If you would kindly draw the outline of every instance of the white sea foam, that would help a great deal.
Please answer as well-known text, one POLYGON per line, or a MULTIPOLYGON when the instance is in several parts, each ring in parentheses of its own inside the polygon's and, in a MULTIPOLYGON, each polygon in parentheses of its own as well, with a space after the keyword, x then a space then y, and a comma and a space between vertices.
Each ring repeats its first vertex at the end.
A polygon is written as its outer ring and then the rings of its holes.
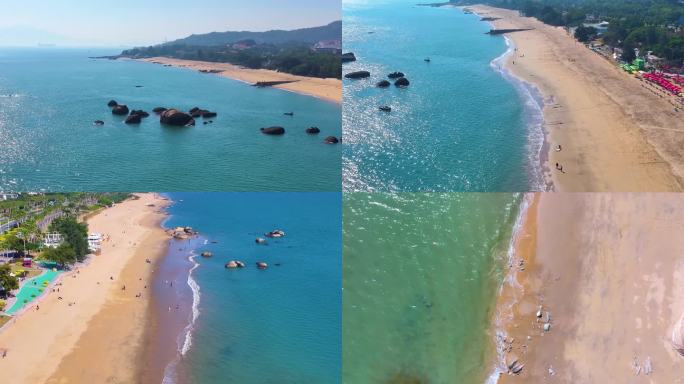
POLYGON ((196 256, 193 254, 187 258, 194 264, 189 271, 187 282, 188 285, 191 289, 193 294, 192 313, 191 320, 184 330, 184 341, 180 350, 181 355, 185 355, 192 345, 192 331, 193 331, 195 322, 199 315, 200 292, 200 288, 193 276, 193 271, 200 265, 194 260, 196 256))

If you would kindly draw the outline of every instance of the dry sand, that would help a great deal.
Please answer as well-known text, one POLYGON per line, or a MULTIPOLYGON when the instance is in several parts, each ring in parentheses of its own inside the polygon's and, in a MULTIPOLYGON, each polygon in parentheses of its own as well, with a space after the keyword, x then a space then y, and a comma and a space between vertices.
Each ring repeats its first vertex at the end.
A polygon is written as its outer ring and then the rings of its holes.
POLYGON ((227 63, 220 63, 186 60, 162 57, 155 57, 141 60, 149 62, 168 65, 196 70, 213 70, 220 71, 218 75, 253 84, 257 82, 288 81, 294 81, 290 83, 273 86, 277 88, 323 99, 337 103, 341 103, 342 95, 342 83, 340 79, 328 78, 320 78, 300 76, 263 69, 250 69, 227 63))
POLYGON ((517 49, 508 59, 506 66, 513 74, 538 88, 545 99, 544 116, 548 153, 543 156, 547 161, 547 176, 556 191, 615 191, 619 192, 658 191, 681 191, 684 177, 684 111, 675 112, 670 98, 655 95, 643 82, 622 71, 613 63, 574 40, 564 29, 546 25, 533 18, 520 17, 517 12, 483 6, 472 7, 479 15, 503 18, 492 22, 496 28, 534 28, 534 30, 507 34, 517 49), (563 173, 555 169, 556 162, 563 166, 563 173), (562 152, 556 152, 555 147, 562 144, 562 152))
POLYGON ((523 237, 528 240, 517 243, 516 258, 525 258, 525 270, 514 270, 514 278, 519 284, 505 284, 497 308, 508 336, 506 359, 510 362, 516 357, 525 365, 520 376, 502 374, 499 383, 683 383, 684 358, 676 353, 670 342, 672 327, 684 313, 684 241, 680 237, 684 230, 684 194, 561 194, 545 193, 537 196, 538 202, 536 211, 529 209, 527 225, 523 237), (547 311, 550 316, 551 331, 543 332, 547 311), (542 305, 542 320, 537 320, 538 305, 542 305), (647 374, 649 363, 653 371, 647 374))
POLYGON ((154 261, 165 254, 168 237, 159 225, 165 215, 160 211, 168 202, 153 194, 140 194, 138 199, 131 199, 104 210, 88 219, 89 231, 103 233, 111 238, 103 243, 101 254, 92 257, 88 264, 71 273, 62 275, 60 292, 50 292, 39 302, 40 310, 32 308, 22 314, 0 333, 0 348, 8 348, 7 358, 0 359, 0 382, 23 383, 134 383, 141 366, 137 358, 142 352, 150 292, 144 288, 145 283, 149 287, 154 261), (145 263, 146 258, 153 260, 152 264, 145 263), (141 298, 134 297, 138 293, 143 293, 141 298), (120 290, 125 284, 126 290, 120 290))

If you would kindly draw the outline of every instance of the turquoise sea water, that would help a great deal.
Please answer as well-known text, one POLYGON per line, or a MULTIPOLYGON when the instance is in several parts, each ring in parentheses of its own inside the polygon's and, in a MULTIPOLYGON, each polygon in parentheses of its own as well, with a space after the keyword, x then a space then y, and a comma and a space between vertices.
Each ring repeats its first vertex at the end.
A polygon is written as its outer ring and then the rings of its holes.
POLYGON ((326 145, 321 141, 328 135, 341 136, 340 105, 309 97, 275 89, 259 89, 234 80, 184 69, 124 60, 95 60, 87 57, 116 54, 120 49, 0 49, 0 190, 99 191, 185 191, 189 190, 270 191, 340 191, 340 145, 326 145), (174 107, 185 110, 196 106, 218 112, 213 124, 203 125, 200 118, 195 127, 183 128, 162 127, 154 113, 139 125, 124 125, 123 118, 113 116, 106 104, 112 98, 132 109, 143 109, 149 112, 156 106, 174 107), (270 137, 260 134, 259 127, 281 125, 288 131, 283 137, 270 137), (310 126, 319 126, 321 135, 308 135, 303 131, 310 126), (93 120, 104 120, 105 126, 93 126, 93 120), (295 112, 294 117, 284 116, 283 112, 295 112))
POLYGON ((451 7, 438 8, 417 6, 414 0, 353 1, 343 2, 343 34, 344 50, 354 52, 357 62, 343 64, 343 73, 359 70, 368 70, 372 77, 362 80, 344 80, 343 128, 345 141, 343 152, 343 187, 345 191, 395 191, 406 192, 429 191, 527 191, 541 188, 538 156, 542 137, 538 125, 540 117, 539 107, 527 88, 502 74, 495 60, 508 50, 504 37, 484 35, 491 28, 476 15, 464 15, 461 10, 451 7), (394 71, 402 71, 412 84, 406 88, 375 88, 374 84, 394 71), (388 113, 377 110, 382 105, 389 105, 393 110, 388 113))
POLYGON ((31 302, 41 295, 46 287, 43 282, 51 283, 61 272, 59 271, 46 270, 40 275, 26 281, 16 295, 16 302, 5 312, 9 315, 12 315, 25 306, 31 304, 31 302))
MULTIPOLYGON (((202 234, 194 244, 195 255, 207 250, 213 252, 212 258, 195 257, 193 263, 199 264, 191 276, 199 288, 198 316, 191 328, 190 345, 176 368, 178 382, 207 383, 340 383, 341 355, 341 193, 171 193, 175 204, 169 208, 170 217, 165 226, 191 226, 202 234), (268 245, 257 245, 254 239, 275 228, 287 232, 282 239, 269 239, 268 245), (223 267, 230 260, 242 260, 247 268, 231 270, 223 267), (254 266, 256 261, 266 261, 270 267, 260 271, 254 266)), ((187 258, 187 252, 178 252, 174 248, 168 257, 187 258)), ((178 347, 182 350, 186 340, 181 337, 178 347)), ((184 308, 193 303, 181 302, 184 308)))
POLYGON ((343 384, 421 384, 484 383, 492 368, 490 362, 495 361, 494 338, 489 328, 497 293, 503 277, 503 270, 521 197, 515 194, 477 193, 420 193, 414 194, 350 193, 343 198, 343 384))

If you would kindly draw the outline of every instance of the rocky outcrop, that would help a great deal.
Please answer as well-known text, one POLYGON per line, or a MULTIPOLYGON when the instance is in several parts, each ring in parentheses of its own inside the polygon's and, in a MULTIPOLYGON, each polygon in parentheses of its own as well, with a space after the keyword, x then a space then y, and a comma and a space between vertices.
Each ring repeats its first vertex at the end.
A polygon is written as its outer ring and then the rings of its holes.
POLYGON ((244 262, 237 260, 232 260, 227 263, 226 263, 224 267, 228 269, 239 268, 244 268, 245 266, 244 262))
POLYGON ((335 144, 339 143, 339 139, 334 136, 329 136, 325 138, 324 141, 325 144, 335 144))
POLYGON ((382 80, 377 83, 376 82, 376 87, 382 88, 386 88, 390 86, 392 84, 388 81, 386 80, 382 80))
POLYGON ((114 100, 110 100, 107 104, 109 107, 113 107, 119 104, 114 100))
POLYGON ((168 109, 160 114, 160 123, 175 126, 192 126, 195 124, 195 120, 190 115, 175 109, 168 109))
POLYGON ((104 125, 104 121, 100 120, 95 120, 93 123, 94 125, 99 126, 104 125))
POLYGON ((346 73, 345 78, 352 79, 361 79, 370 77, 370 72, 366 71, 356 71, 354 72, 346 73))
POLYGON ((213 256, 213 253, 208 251, 205 251, 200 254, 200 256, 205 258, 209 258, 213 256))
POLYGON ((149 113, 143 110, 132 110, 130 113, 130 115, 138 115, 143 118, 148 117, 149 115, 149 113))
POLYGON ((167 108, 163 107, 155 107, 153 110, 154 113, 158 115, 167 110, 167 108))
POLYGON ((277 126, 271 126, 273 127, 268 127, 262 128, 260 129, 263 134, 272 135, 282 135, 285 133, 285 129, 283 127, 277 126))
POLYGON ((112 109, 112 114, 117 115, 128 115, 129 111, 128 107, 125 105, 115 105, 112 109))
POLYGON ((397 79, 394 84, 397 87, 405 87, 409 86, 410 83, 408 79, 404 77, 400 77, 402 78, 397 79))
POLYGON ((355 53, 350 52, 342 54, 341 58, 341 62, 343 63, 352 62, 356 61, 356 58, 354 54, 355 53))
POLYGON ((201 116, 204 118, 209 118, 216 117, 218 113, 209 111, 204 111, 201 116))
POLYGON ((266 239, 262 238, 261 239, 260 237, 255 239, 255 243, 260 244, 266 244, 266 239))
POLYGON ((271 238, 280 238, 285 236, 285 232, 281 230, 273 230, 273 231, 266 233, 265 236, 271 238))
POLYGON ((141 115, 135 114, 131 114, 133 115, 129 115, 125 120, 125 124, 137 124, 141 123, 141 115))
POLYGON ((317 127, 310 127, 306 129, 306 133, 309 134, 316 134, 320 133, 320 129, 317 127))
POLYGON ((387 106, 380 106, 379 109, 381 111, 387 112, 391 112, 391 107, 387 106))
POLYGON ((397 79, 405 76, 405 74, 401 72, 397 71, 398 72, 393 72, 388 75, 388 78, 393 79, 397 79))
POLYGON ((266 269, 268 268, 268 264, 264 262, 256 262, 256 265, 258 269, 266 269))

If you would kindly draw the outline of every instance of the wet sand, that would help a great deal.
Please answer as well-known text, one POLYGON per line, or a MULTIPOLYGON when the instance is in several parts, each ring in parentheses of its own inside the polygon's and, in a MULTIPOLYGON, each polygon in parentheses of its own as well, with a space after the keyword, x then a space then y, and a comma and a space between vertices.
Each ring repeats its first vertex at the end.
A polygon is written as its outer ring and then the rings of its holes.
POLYGON ((502 18, 491 23, 497 28, 533 28, 533 30, 506 34, 518 49, 507 58, 506 68, 514 75, 538 88, 545 100, 544 113, 547 145, 544 157, 546 178, 556 191, 611 191, 620 192, 657 191, 681 191, 684 174, 684 111, 675 112, 671 99, 654 93, 641 81, 617 68, 616 63, 611 62, 577 42, 563 29, 546 25, 532 18, 520 17, 517 12, 484 6, 472 7, 479 15, 502 18), (563 172, 556 170, 556 162, 563 166, 563 172), (559 143, 563 148, 559 153, 555 149, 559 143))
POLYGON ((8 356, 0 361, 0 382, 29 383, 136 382, 142 366, 140 358, 144 345, 150 293, 143 287, 150 282, 153 265, 145 262, 146 257, 154 261, 165 254, 168 237, 159 225, 165 216, 159 210, 169 203, 153 194, 139 194, 139 199, 131 199, 104 210, 88 219, 89 232, 99 232, 111 237, 103 243, 101 253, 92 257, 88 264, 71 273, 64 274, 61 279, 60 292, 50 292, 39 302, 40 310, 33 308, 22 314, 0 333, 0 348, 8 348, 8 356), (141 292, 141 298, 134 297, 141 292))
POLYGON ((498 383, 527 383, 534 382, 583 383, 618 382, 684 383, 684 358, 677 354, 671 344, 672 328, 684 313, 684 241, 680 239, 684 229, 684 196, 677 194, 547 194, 538 195, 537 212, 528 211, 537 217, 528 221, 527 234, 535 239, 532 249, 522 241, 516 251, 516 257, 525 259, 524 270, 516 271, 518 286, 505 284, 498 302, 498 312, 511 315, 503 318, 501 325, 508 335, 504 356, 507 365, 517 358, 525 366, 519 375, 502 374, 498 383), (536 317, 540 304, 542 308, 542 319, 536 317), (542 325, 550 323, 550 330, 545 332, 542 325))
POLYGON ((164 57, 155 57, 140 60, 159 64, 163 64, 200 71, 201 70, 220 71, 215 74, 252 84, 259 82, 290 81, 287 83, 273 86, 273 87, 305 95, 319 98, 337 103, 341 103, 342 97, 342 83, 340 79, 328 78, 320 78, 299 76, 286 73, 263 69, 250 69, 227 63, 219 63, 177 59, 164 57))

